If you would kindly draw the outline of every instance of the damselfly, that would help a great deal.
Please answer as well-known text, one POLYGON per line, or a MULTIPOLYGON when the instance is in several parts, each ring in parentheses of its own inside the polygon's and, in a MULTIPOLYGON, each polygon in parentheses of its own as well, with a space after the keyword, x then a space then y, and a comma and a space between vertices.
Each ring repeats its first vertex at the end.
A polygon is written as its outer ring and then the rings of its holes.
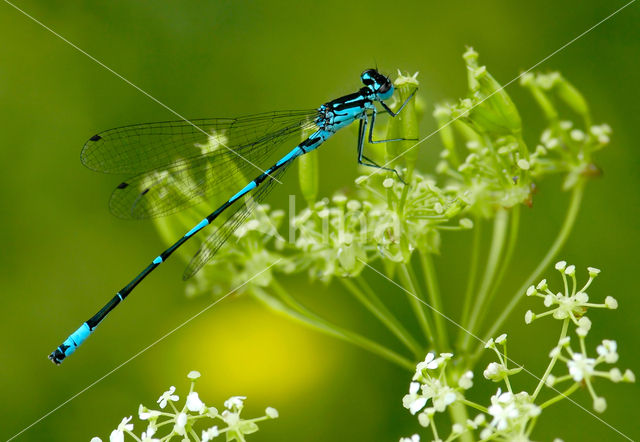
POLYGON ((48 358, 58 365, 77 348, 117 305, 125 299, 139 283, 189 239, 224 213, 229 215, 203 243, 184 272, 184 279, 191 277, 214 255, 234 231, 246 220, 253 208, 263 200, 294 159, 317 148, 340 129, 357 120, 359 124, 357 147, 357 160, 359 164, 375 168, 396 171, 378 165, 362 153, 368 124, 368 142, 373 143, 399 141, 403 138, 374 141, 373 136, 377 101, 387 113, 394 117, 402 110, 415 91, 405 101, 395 113, 384 102, 392 97, 394 90, 391 80, 374 69, 368 69, 361 74, 362 88, 357 92, 332 100, 313 110, 272 112, 231 119, 208 119, 140 124, 108 130, 91 137, 82 150, 81 158, 84 165, 91 169, 107 173, 127 174, 134 176, 116 187, 111 197, 110 208, 115 215, 124 218, 142 219, 166 215, 204 201, 254 168, 262 172, 159 255, 100 310, 67 338, 48 358), (264 171, 260 166, 277 153, 278 148, 302 134, 310 135, 264 171), (251 195, 242 203, 235 203, 245 195, 251 195))

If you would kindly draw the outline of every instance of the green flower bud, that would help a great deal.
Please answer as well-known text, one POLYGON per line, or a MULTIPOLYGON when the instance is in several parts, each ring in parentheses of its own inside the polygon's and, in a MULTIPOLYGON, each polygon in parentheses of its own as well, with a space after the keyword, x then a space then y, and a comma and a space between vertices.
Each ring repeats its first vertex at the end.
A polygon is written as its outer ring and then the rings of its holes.
POLYGON ((314 150, 298 158, 299 185, 303 196, 307 202, 310 207, 315 203, 318 193, 319 178, 318 151, 314 150))
MULTIPOLYGON (((419 149, 414 147, 418 138, 418 124, 419 116, 416 107, 415 99, 411 99, 405 106, 400 114, 393 118, 389 119, 386 139, 403 138, 409 141, 386 143, 387 157, 390 159, 396 158, 400 154, 404 160, 407 168, 405 181, 409 181, 418 157, 419 149)), ((413 76, 403 75, 399 72, 399 76, 394 82, 397 95, 397 100, 393 109, 395 111, 403 104, 416 89, 419 85, 417 78, 417 71, 413 76)))
POLYGON ((439 134, 444 146, 445 146, 449 161, 456 167, 460 164, 455 148, 455 141, 453 129, 451 122, 451 110, 448 106, 436 105, 434 110, 433 115, 437 122, 439 131, 439 134))
POLYGON ((517 109, 510 97, 503 88, 488 72, 484 66, 475 70, 473 74, 478 82, 479 86, 478 91, 474 95, 478 104, 471 113, 471 119, 481 118, 485 123, 485 129, 491 132, 504 133, 519 133, 521 130, 521 119, 517 109))
POLYGON ((588 105, 582 94, 569 82, 560 75, 558 80, 555 84, 555 88, 558 95, 569 107, 585 119, 585 121, 589 121, 589 116, 590 114, 588 105))

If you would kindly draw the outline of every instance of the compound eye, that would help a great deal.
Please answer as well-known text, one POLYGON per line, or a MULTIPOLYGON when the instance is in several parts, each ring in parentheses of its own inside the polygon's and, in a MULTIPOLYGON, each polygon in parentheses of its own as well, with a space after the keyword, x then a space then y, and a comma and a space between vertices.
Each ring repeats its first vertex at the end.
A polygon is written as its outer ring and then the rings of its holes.
POLYGON ((361 75, 361 79, 363 83, 364 84, 368 86, 374 84, 376 76, 379 74, 373 69, 366 69, 361 75))
POLYGON ((391 84, 389 80, 385 78, 385 81, 381 83, 379 89, 378 87, 378 92, 382 94, 383 94, 389 91, 391 87, 391 84))

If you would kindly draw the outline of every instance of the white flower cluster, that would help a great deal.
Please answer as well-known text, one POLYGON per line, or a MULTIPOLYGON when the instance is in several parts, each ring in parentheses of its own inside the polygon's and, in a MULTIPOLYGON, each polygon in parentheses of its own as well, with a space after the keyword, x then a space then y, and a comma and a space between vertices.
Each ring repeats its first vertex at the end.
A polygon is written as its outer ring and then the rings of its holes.
POLYGON ((463 397, 460 392, 472 387, 473 372, 468 371, 461 375, 457 381, 457 386, 450 386, 447 378, 445 369, 448 361, 454 356, 450 353, 442 353, 437 357, 432 353, 428 353, 423 361, 417 364, 416 370, 409 388, 409 393, 403 397, 403 406, 413 414, 423 411, 418 415, 418 422, 424 427, 428 427, 433 421, 435 413, 445 411, 447 407, 463 397), (430 400, 431 406, 426 407, 430 400))
POLYGON ((618 305, 617 299, 607 295, 603 304, 589 303, 589 296, 586 291, 601 270, 588 266, 589 279, 581 289, 577 290, 576 270, 574 265, 569 265, 564 261, 559 261, 555 266, 562 276, 565 289, 561 292, 554 293, 549 289, 546 278, 539 282, 537 286, 531 286, 526 290, 526 295, 539 297, 543 299, 544 306, 550 309, 542 313, 535 313, 528 309, 525 315, 525 322, 529 324, 537 319, 551 315, 554 319, 563 320, 569 318, 577 327, 577 334, 585 337, 591 327, 591 321, 585 314, 588 308, 599 308, 616 309, 618 305), (570 285, 567 277, 572 279, 570 285))
MULTIPOLYGON (((192 370, 187 376, 191 381, 191 387, 183 407, 179 410, 175 404, 180 398, 176 393, 176 388, 172 386, 158 398, 157 402, 161 410, 151 410, 140 404, 138 412, 140 420, 149 422, 147 427, 139 438, 133 432, 134 426, 131 422, 132 416, 125 417, 116 429, 111 432, 109 442, 124 442, 126 435, 130 435, 132 439, 144 442, 157 442, 170 439, 174 436, 181 436, 183 441, 198 440, 204 442, 210 441, 225 433, 226 440, 245 440, 244 436, 258 431, 257 422, 278 417, 278 411, 270 406, 265 411, 265 416, 251 419, 244 419, 240 417, 246 397, 242 396, 233 396, 224 402, 225 410, 220 413, 213 407, 207 407, 194 389, 196 379, 200 377, 200 373, 192 370), (201 431, 201 438, 197 437, 193 427, 196 422, 206 419, 220 419, 225 425, 215 425, 201 431), (168 434, 164 435, 160 439, 155 437, 160 428, 170 430, 168 434), (168 404, 171 411, 160 411, 166 409, 168 404)), ((101 438, 93 437, 90 442, 101 442, 101 438)))
POLYGON ((608 370, 598 370, 597 366, 603 364, 613 364, 617 362, 618 358, 616 341, 604 339, 596 350, 598 357, 589 356, 585 341, 593 323, 586 315, 588 308, 598 308, 617 309, 618 303, 614 297, 607 296, 603 304, 591 303, 586 291, 600 272, 598 268, 588 267, 589 279, 581 289, 577 289, 575 265, 569 265, 564 261, 560 261, 554 266, 562 275, 564 286, 563 292, 553 293, 548 287, 547 282, 544 278, 537 286, 530 286, 526 292, 527 296, 534 296, 542 298, 545 306, 550 309, 540 314, 534 314, 530 309, 525 316, 525 322, 529 324, 534 320, 550 315, 554 318, 565 322, 570 321, 576 326, 575 332, 579 341, 579 351, 574 351, 571 346, 571 338, 566 335, 566 324, 557 345, 551 350, 550 355, 551 361, 550 370, 558 360, 565 363, 567 370, 567 375, 556 376, 550 373, 543 379, 545 384, 551 387, 565 381, 572 381, 577 384, 586 385, 587 389, 593 400, 593 409, 598 412, 603 412, 606 408, 606 400, 596 394, 592 381, 594 377, 606 378, 614 382, 635 382, 635 376, 632 371, 627 369, 624 373, 616 366, 608 370), (570 277, 571 283, 567 282, 570 277))

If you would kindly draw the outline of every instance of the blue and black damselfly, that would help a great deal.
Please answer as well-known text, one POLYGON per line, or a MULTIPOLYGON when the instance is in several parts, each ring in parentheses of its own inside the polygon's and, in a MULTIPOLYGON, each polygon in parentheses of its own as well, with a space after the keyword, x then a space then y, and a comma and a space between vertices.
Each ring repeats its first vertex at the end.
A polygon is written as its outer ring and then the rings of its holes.
POLYGON ((340 129, 357 120, 359 124, 357 147, 358 164, 396 172, 378 165, 362 153, 368 124, 368 141, 373 144, 404 139, 372 140, 377 111, 376 102, 394 118, 415 94, 415 90, 395 113, 384 102, 392 97, 394 90, 391 80, 374 69, 368 69, 361 74, 362 88, 357 92, 332 100, 313 110, 272 112, 231 119, 208 119, 140 124, 111 129, 91 137, 82 150, 81 160, 88 168, 105 173, 126 174, 134 176, 116 187, 111 197, 110 208, 115 215, 124 218, 144 219, 170 214, 206 200, 255 167, 262 172, 158 256, 141 272, 123 288, 97 313, 83 324, 48 356, 57 365, 75 351, 114 308, 129 295, 136 286, 191 237, 224 213, 230 214, 203 243, 184 272, 184 279, 191 277, 214 255, 234 231, 246 220, 253 208, 263 200, 294 159, 317 148, 340 129), (302 134, 310 135, 264 171, 259 166, 278 153, 278 148, 302 134), (244 203, 235 203, 246 194, 244 203))

